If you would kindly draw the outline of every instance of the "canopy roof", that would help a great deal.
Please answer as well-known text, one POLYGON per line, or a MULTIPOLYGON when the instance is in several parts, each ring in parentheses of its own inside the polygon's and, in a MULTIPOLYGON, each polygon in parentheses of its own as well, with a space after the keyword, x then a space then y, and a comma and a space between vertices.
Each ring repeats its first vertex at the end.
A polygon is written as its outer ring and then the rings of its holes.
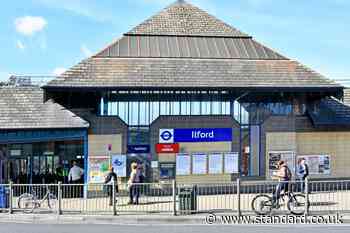
POLYGON ((42 88, 36 87, 10 87, 0 87, 0 107, 1 111, 0 118, 0 130, 19 129, 55 129, 78 128, 89 128, 89 123, 74 114, 60 105, 51 100, 44 102, 43 94, 44 95, 42 88))
POLYGON ((216 88, 272 88, 277 91, 281 88, 313 88, 321 92, 331 90, 334 94, 342 91, 343 87, 295 61, 288 59, 277 52, 257 42, 250 36, 225 23, 197 7, 181 0, 176 2, 134 28, 119 39, 93 56, 81 62, 47 84, 44 88, 91 88, 95 87, 106 88, 173 88, 216 88))

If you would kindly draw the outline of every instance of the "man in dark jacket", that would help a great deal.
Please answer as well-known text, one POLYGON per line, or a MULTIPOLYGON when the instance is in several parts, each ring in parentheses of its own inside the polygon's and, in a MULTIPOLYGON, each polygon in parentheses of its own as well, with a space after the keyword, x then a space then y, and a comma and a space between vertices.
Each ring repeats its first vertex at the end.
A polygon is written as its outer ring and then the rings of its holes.
MULTIPOLYGON (((112 206, 113 204, 113 182, 115 186, 115 190, 116 194, 118 191, 118 187, 117 176, 115 172, 114 171, 113 167, 110 167, 110 170, 105 180, 105 184, 107 185, 108 194, 110 198, 109 205, 112 206)), ((116 201, 115 199, 114 201, 116 201)))

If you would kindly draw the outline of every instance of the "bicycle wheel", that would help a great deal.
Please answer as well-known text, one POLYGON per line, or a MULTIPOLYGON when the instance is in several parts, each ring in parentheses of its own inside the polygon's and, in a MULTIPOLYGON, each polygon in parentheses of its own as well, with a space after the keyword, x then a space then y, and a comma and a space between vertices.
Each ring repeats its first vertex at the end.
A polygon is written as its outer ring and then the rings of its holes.
POLYGON ((310 205, 309 206, 309 202, 306 207, 306 199, 305 195, 301 194, 293 194, 289 199, 287 205, 288 209, 292 214, 297 215, 301 215, 305 213, 306 208, 308 209, 310 205))
POLYGON ((18 199, 18 208, 23 210, 24 213, 32 213, 36 205, 35 200, 35 198, 33 194, 27 193, 23 193, 18 199))
POLYGON ((57 198, 54 194, 50 193, 48 196, 47 200, 48 208, 51 209, 55 209, 57 205, 57 198))
POLYGON ((257 196, 252 200, 251 206, 254 212, 259 215, 264 215, 269 214, 272 210, 272 199, 271 197, 267 195, 262 194, 257 196))

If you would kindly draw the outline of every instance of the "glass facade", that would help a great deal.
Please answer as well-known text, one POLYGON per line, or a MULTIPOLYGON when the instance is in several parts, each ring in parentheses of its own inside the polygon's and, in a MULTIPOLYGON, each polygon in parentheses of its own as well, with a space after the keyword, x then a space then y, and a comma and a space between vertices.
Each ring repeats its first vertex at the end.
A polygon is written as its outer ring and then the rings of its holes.
POLYGON ((129 102, 123 101, 107 101, 101 99, 100 115, 113 116, 117 116, 121 118, 124 122, 131 126, 137 126, 142 125, 146 126, 149 125, 156 119, 160 116, 189 115, 231 115, 231 105, 229 101, 219 102, 221 101, 152 101, 148 102, 140 101, 133 101, 129 102))
POLYGON ((15 183, 51 183, 60 181, 63 182, 67 182, 68 180, 67 176, 73 160, 76 160, 79 164, 79 166, 83 168, 84 164, 84 160, 83 141, 79 140, 73 140, 71 141, 38 142, 34 143, 18 144, 8 144, 5 151, 7 159, 5 164, 6 168, 6 172, 5 177, 15 183))

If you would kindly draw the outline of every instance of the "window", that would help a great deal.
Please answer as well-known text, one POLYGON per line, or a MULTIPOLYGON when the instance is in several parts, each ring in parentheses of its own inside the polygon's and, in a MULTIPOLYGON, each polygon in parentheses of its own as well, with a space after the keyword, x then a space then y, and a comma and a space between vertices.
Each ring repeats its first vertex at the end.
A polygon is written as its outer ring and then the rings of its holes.
POLYGON ((201 103, 197 101, 193 101, 195 102, 191 102, 191 115, 200 115, 201 113, 201 103))
POLYGON ((130 106, 129 109, 130 109, 129 112, 129 125, 139 125, 139 112, 140 114, 139 107, 139 102, 130 102, 129 105, 130 106))
POLYGON ((150 104, 147 102, 140 102, 140 118, 139 125, 147 125, 151 122, 149 120, 150 114, 150 104))
MULTIPOLYGON (((125 101, 109 101, 105 98, 101 98, 100 103, 100 116, 118 116, 127 124, 133 126, 142 126, 149 125, 161 115, 169 116, 170 115, 231 115, 231 103, 228 101, 180 101, 160 101, 162 102, 154 101, 133 101, 129 102, 125 101)), ((239 104, 235 104, 235 113, 238 113, 239 104)))
POLYGON ((129 127, 128 136, 128 145, 148 145, 150 136, 149 129, 148 127, 129 127))

